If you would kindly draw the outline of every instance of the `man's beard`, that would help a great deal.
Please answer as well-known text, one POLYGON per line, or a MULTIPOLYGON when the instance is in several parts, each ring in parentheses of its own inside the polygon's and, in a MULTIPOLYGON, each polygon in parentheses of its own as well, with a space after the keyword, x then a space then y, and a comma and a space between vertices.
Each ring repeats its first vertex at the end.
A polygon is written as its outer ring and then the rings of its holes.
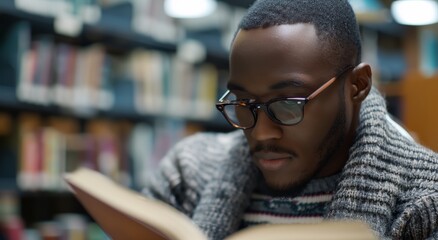
POLYGON ((305 186, 309 182, 316 176, 329 164, 337 150, 341 148, 345 141, 346 125, 346 118, 345 111, 346 109, 343 89, 342 88, 340 99, 340 108, 337 115, 335 120, 328 132, 321 142, 318 148, 318 152, 319 160, 317 168, 313 171, 304 176, 298 181, 290 181, 286 184, 266 183, 264 179, 261 185, 264 191, 268 191, 271 195, 276 196, 289 196, 294 195, 301 191, 305 186))

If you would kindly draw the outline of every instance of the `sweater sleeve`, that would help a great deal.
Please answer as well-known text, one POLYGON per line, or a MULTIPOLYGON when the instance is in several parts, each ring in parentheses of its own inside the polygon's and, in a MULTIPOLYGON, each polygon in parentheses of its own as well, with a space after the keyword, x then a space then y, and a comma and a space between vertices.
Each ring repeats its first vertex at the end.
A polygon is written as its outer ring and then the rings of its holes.
POLYGON ((191 217, 194 209, 206 184, 217 169, 221 161, 226 154, 228 149, 227 142, 237 134, 225 134, 199 133, 186 138, 174 146, 161 161, 158 169, 154 169, 147 178, 148 180, 146 186, 142 189, 142 193, 149 197, 163 201, 171 205, 187 215, 191 217))
POLYGON ((181 211, 183 211, 181 195, 183 191, 183 187, 181 183, 181 175, 180 168, 178 165, 178 161, 177 156, 178 146, 171 149, 161 161, 160 167, 157 169, 151 169, 148 173, 146 186, 142 189, 142 193, 146 196, 155 199, 160 200, 166 203, 171 205, 181 211))
POLYGON ((405 208, 400 217, 393 225, 393 233, 396 233, 397 236, 392 236, 396 239, 437 239, 438 235, 438 193, 431 193, 433 194, 426 195, 420 198, 405 208), (402 231, 397 231, 397 229, 402 229, 402 231))
POLYGON ((433 240, 438 239, 438 231, 436 231, 428 238, 426 239, 428 240, 433 240))

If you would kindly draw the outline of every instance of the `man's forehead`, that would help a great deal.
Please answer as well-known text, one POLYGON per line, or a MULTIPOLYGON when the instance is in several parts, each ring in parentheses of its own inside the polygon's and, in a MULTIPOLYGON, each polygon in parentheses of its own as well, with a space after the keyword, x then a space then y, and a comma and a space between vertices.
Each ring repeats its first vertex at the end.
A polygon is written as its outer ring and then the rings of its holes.
POLYGON ((248 30, 240 30, 237 34, 230 53, 230 67, 232 72, 237 68, 250 70, 252 72, 264 69, 277 69, 283 72, 289 72, 290 68, 295 67, 305 69, 309 69, 322 64, 321 59, 321 47, 313 25, 309 24, 295 24, 291 25, 282 25, 265 28, 260 28, 248 30), (253 69, 256 65, 257 69, 253 69))
POLYGON ((278 40, 282 38, 289 38, 295 36, 300 36, 301 38, 306 36, 310 36, 314 37, 317 36, 316 29, 313 24, 309 23, 297 23, 293 24, 284 24, 271 26, 267 27, 263 27, 248 29, 240 29, 236 32, 234 40, 232 45, 241 38, 249 35, 252 38, 264 38, 269 39, 278 40))
POLYGON ((305 55, 309 57, 316 52, 314 50, 321 50, 321 44, 316 34, 315 29, 312 24, 293 24, 291 25, 281 25, 264 28, 259 28, 247 30, 241 29, 237 34, 231 47, 231 57, 239 56, 243 55, 254 56, 271 53, 275 55, 283 55, 288 54, 305 55))
POLYGON ((233 43, 231 47, 230 56, 230 68, 236 67, 236 60, 240 58, 239 67, 242 67, 240 62, 264 61, 266 66, 273 64, 275 59, 282 59, 282 61, 276 61, 275 64, 284 64, 301 66, 307 68, 313 68, 323 66, 330 64, 332 69, 338 67, 339 51, 333 51, 331 43, 321 39, 317 34, 315 26, 309 23, 290 24, 278 25, 265 28, 258 28, 246 30, 242 28, 237 32, 233 43))
POLYGON ((260 28, 248 30, 241 29, 236 35, 230 58, 230 87, 236 90, 243 90, 257 96, 262 96, 273 92, 277 92, 281 94, 283 90, 290 90, 297 95, 302 95, 320 85, 334 74, 335 70, 332 65, 327 63, 321 54, 321 45, 312 24, 294 24, 290 25, 282 25, 265 28, 260 28))

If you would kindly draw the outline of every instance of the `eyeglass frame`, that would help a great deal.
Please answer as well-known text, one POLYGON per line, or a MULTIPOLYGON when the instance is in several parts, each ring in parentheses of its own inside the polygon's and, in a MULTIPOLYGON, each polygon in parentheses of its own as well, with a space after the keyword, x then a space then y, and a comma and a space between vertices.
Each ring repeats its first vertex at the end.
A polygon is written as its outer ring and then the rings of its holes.
POLYGON ((220 111, 230 125, 231 125, 235 128, 244 130, 253 128, 256 125, 258 118, 257 110, 262 109, 269 118, 272 121, 277 124, 285 126, 291 126, 299 124, 304 118, 304 107, 309 101, 313 99, 330 86, 335 80, 339 78, 350 70, 354 68, 352 64, 343 69, 339 74, 338 74, 330 79, 322 85, 307 97, 306 98, 294 97, 285 97, 273 98, 266 102, 255 102, 255 99, 235 100, 223 100, 227 95, 231 93, 231 91, 227 90, 218 101, 216 104, 216 108, 220 111), (295 123, 289 124, 285 124, 272 115, 268 109, 269 105, 275 102, 284 100, 291 101, 296 101, 298 105, 302 105, 301 110, 301 117, 299 121, 295 123), (243 127, 236 124, 230 119, 224 109, 228 105, 238 105, 243 106, 247 108, 251 111, 254 120, 252 125, 248 127, 243 127))

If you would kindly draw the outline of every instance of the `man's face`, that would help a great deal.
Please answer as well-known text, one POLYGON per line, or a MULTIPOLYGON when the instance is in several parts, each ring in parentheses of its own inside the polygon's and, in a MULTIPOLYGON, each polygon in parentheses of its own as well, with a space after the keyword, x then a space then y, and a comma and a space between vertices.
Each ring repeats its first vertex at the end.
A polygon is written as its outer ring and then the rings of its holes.
MULTIPOLYGON (((345 162, 348 148, 344 143, 345 136, 351 124, 351 112, 346 104, 342 85, 344 81, 337 79, 332 85, 306 104, 304 108, 304 119, 296 125, 290 126, 279 125, 270 120, 264 111, 259 109, 257 123, 253 128, 244 130, 254 162, 263 175, 267 185, 276 190, 286 190, 306 184, 311 178, 327 176, 335 173, 340 170, 345 162)), ((259 102, 264 102, 277 97, 307 97, 336 74, 336 69, 322 58, 320 41, 317 37, 313 25, 307 24, 294 24, 275 26, 263 29, 241 30, 237 35, 232 45, 230 60, 230 74, 229 87, 238 99, 255 99, 259 102)), ((347 72, 342 78, 349 77, 347 72)))

